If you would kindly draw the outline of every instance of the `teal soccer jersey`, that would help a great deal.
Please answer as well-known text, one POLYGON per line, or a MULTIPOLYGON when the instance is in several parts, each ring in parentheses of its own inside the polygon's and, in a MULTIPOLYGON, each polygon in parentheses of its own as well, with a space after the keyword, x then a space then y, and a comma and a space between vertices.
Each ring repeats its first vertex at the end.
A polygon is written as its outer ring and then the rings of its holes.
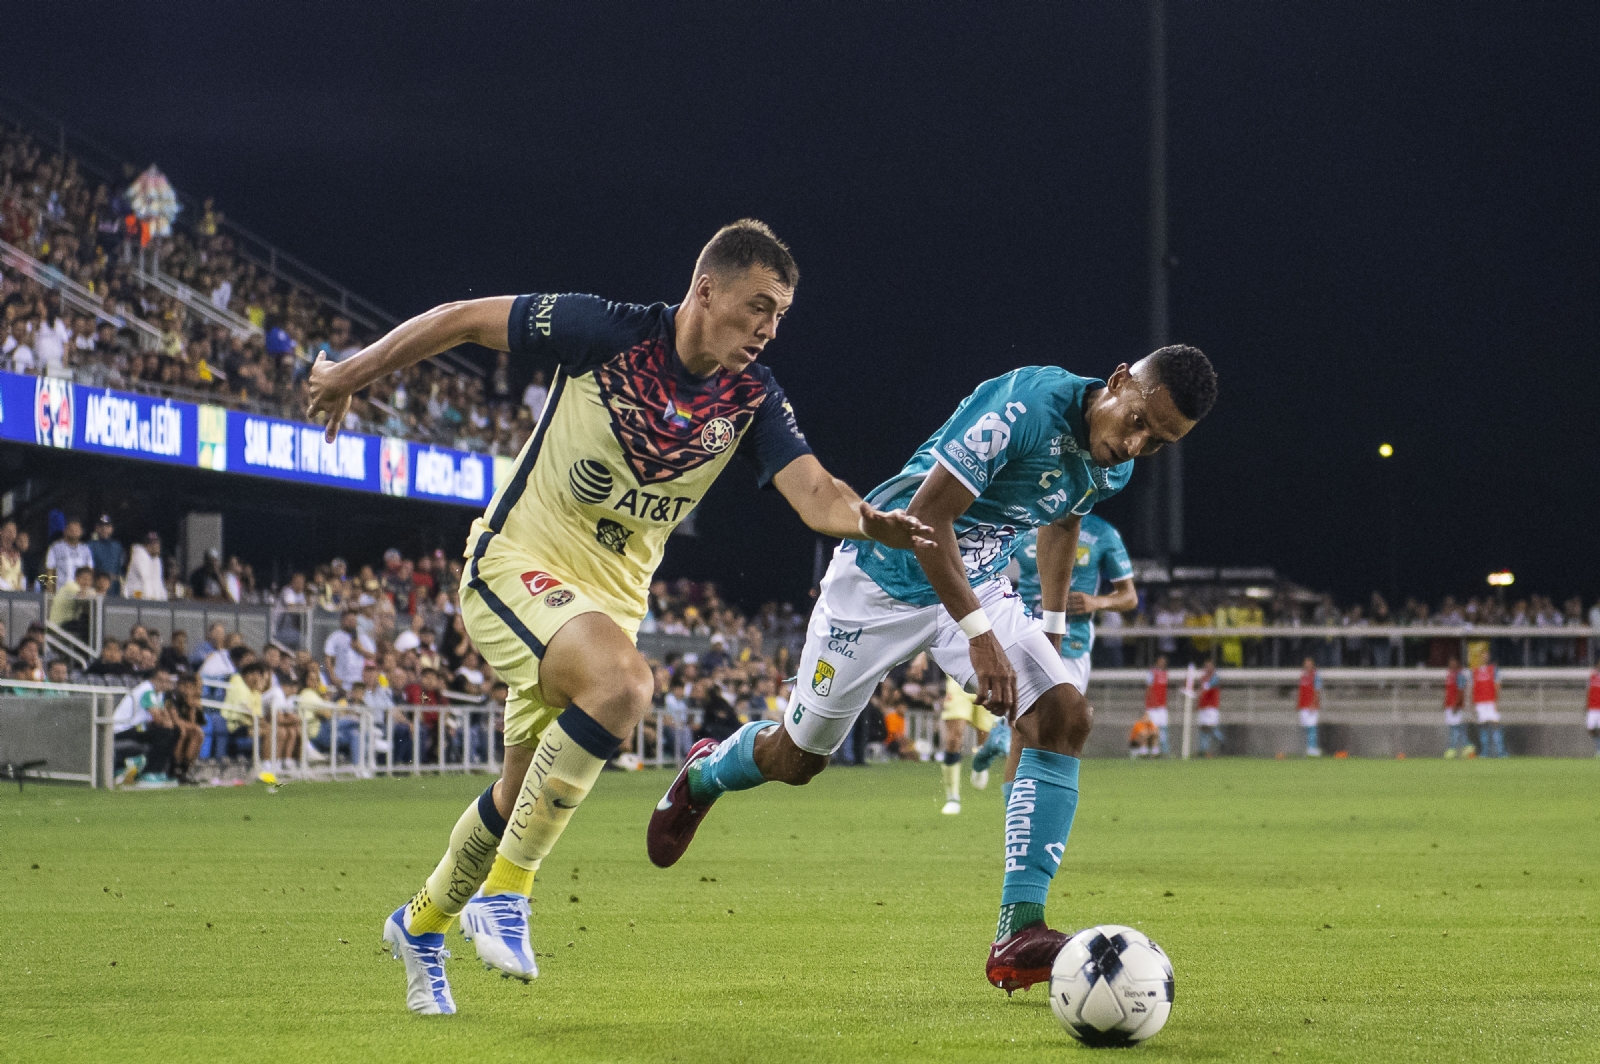
MULTIPOLYGON (((1133 573, 1130 559, 1119 533, 1109 522, 1092 514, 1082 518, 1071 581, 1070 590, 1092 595, 1098 593, 1102 578, 1109 583, 1131 578, 1133 573)), ((1020 570, 1018 591, 1032 615, 1040 616, 1041 584, 1037 566, 1037 532, 1030 530, 1022 537, 1017 554, 1020 570)), ((1064 657, 1075 658, 1089 652, 1093 638, 1092 615, 1070 616, 1068 630, 1062 640, 1061 652, 1064 657)))
MULTIPOLYGON (((936 463, 943 466, 975 495, 975 502, 953 523, 969 582, 975 587, 1002 572, 1018 547, 1023 533, 1071 514, 1087 515, 1093 505, 1121 491, 1131 477, 1132 461, 1104 469, 1092 463, 1084 407, 1089 394, 1105 385, 1103 381, 1077 376, 1055 366, 1028 366, 985 382, 966 399, 938 432, 917 450, 900 474, 874 489, 867 499, 883 510, 905 509, 936 463)), ((855 545, 859 567, 891 597, 916 606, 935 605, 939 600, 913 554, 864 541, 855 545)))

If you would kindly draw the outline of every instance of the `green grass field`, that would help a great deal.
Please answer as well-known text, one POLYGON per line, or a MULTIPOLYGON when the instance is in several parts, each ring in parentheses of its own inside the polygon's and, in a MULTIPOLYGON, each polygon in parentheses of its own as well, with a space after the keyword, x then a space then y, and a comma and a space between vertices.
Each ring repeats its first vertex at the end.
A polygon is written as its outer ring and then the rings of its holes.
POLYGON ((415 1018, 403 1009, 403 970, 380 949, 380 923, 434 864, 450 825, 483 778, 111 794, 48 786, 0 792, 0 923, 7 931, 0 974, 0 1059, 24 1061, 678 1061, 1041 1060, 1101 1052, 1147 1060, 1600 1061, 1600 763, 1527 759, 1508 762, 1325 762, 1087 763, 1080 812, 1048 912, 1056 927, 1128 922, 1162 943, 1177 967, 1176 1006, 1166 1030, 1135 1051, 1085 1050, 1069 1040, 1051 1015, 1043 986, 1008 999, 982 976, 998 895, 999 786, 972 793, 960 818, 943 818, 934 765, 831 770, 804 790, 774 786, 724 800, 678 867, 660 872, 645 861, 643 825, 667 778, 662 773, 607 774, 540 875, 534 907, 542 976, 528 987, 486 974, 467 943, 451 932, 457 1017, 415 1018))

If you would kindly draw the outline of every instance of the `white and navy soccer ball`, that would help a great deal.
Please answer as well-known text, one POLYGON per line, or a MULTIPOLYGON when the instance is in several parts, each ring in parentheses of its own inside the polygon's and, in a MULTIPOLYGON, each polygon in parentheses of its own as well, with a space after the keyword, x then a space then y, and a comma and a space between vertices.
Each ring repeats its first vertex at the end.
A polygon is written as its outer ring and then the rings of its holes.
POLYGON ((1050 983, 1051 1008, 1069 1034, 1090 1046, 1120 1046, 1144 1041, 1162 1029, 1171 1013, 1174 988, 1174 971, 1168 956, 1143 933, 1124 925, 1101 925, 1078 932, 1064 945, 1053 965, 1050 983))

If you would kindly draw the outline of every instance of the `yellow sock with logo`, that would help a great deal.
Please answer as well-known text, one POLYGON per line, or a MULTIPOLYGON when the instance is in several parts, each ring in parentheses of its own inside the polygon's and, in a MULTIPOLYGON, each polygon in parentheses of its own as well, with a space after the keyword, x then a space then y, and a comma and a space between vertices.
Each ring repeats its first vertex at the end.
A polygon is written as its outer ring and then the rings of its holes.
POLYGON ((490 872, 497 847, 507 824, 494 805, 492 785, 460 817, 451 834, 449 846, 439 864, 423 886, 406 906, 406 929, 410 934, 443 933, 490 872))
POLYGON ((531 896, 534 873, 555 844, 580 803, 592 789, 606 762, 614 757, 622 742, 576 705, 570 705, 544 733, 532 759, 485 885, 485 894, 513 892, 531 896))

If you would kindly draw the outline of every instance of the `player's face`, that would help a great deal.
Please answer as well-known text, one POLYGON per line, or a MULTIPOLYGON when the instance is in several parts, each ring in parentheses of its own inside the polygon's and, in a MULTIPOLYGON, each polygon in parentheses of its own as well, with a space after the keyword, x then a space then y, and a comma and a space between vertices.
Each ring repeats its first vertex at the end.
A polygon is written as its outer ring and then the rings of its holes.
POLYGON ((1163 445, 1182 439, 1196 424, 1179 413, 1167 389, 1154 381, 1148 370, 1121 364, 1108 379, 1105 391, 1092 404, 1088 415, 1091 455, 1098 466, 1107 467, 1155 454, 1163 445))
POLYGON ((794 291, 784 284, 773 270, 757 265, 739 274, 723 277, 711 273, 702 277, 696 291, 706 310, 705 348, 720 368, 732 373, 740 373, 759 357, 766 345, 776 336, 779 324, 793 302, 794 291))

